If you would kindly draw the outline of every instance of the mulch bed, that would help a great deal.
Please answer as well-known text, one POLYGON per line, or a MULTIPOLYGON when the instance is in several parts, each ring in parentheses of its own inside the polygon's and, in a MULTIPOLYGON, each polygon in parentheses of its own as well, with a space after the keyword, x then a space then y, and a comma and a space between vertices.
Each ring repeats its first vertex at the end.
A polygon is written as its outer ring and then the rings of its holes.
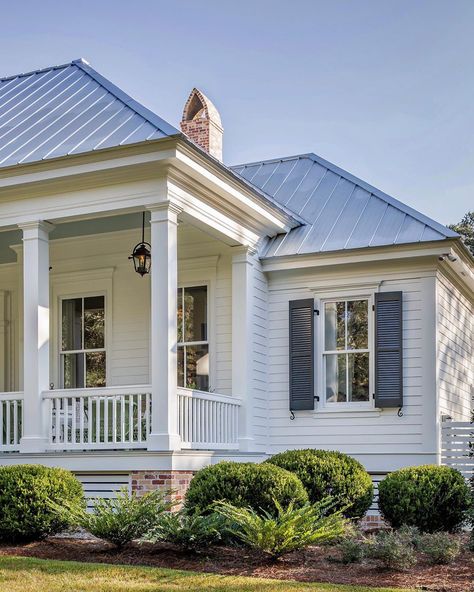
POLYGON ((0 555, 15 555, 49 559, 160 567, 233 575, 250 576, 311 582, 323 582, 374 586, 401 587, 442 592, 474 592, 474 559, 472 553, 464 552, 452 565, 432 566, 421 556, 417 565, 406 572, 395 572, 382 569, 372 562, 366 561, 360 564, 343 565, 337 561, 337 550, 329 547, 314 547, 287 556, 274 564, 255 553, 237 548, 217 547, 208 549, 205 553, 193 555, 186 554, 168 545, 132 544, 119 551, 108 544, 97 540, 82 540, 75 538, 51 538, 44 541, 18 546, 0 546, 0 555))

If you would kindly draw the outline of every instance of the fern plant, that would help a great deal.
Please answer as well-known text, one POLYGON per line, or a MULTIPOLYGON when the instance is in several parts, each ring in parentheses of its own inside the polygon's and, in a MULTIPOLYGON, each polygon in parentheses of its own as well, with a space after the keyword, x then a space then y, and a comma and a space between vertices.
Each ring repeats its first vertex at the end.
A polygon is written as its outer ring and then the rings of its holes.
POLYGON ((276 501, 277 514, 273 515, 265 511, 259 513, 250 508, 239 508, 227 502, 218 502, 215 506, 215 511, 227 519, 229 528, 237 539, 247 546, 258 550, 268 555, 274 561, 283 555, 308 546, 330 542, 342 536, 344 532, 345 521, 340 512, 328 513, 330 508, 327 501, 313 505, 308 503, 300 507, 296 507, 292 502, 284 508, 276 501))
POLYGON ((221 541, 224 528, 223 519, 220 515, 214 514, 204 515, 187 513, 186 511, 182 510, 178 512, 163 514, 158 520, 154 527, 143 537, 143 541, 154 543, 161 542, 166 542, 174 544, 189 552, 195 552, 201 549, 221 541))
POLYGON ((107 499, 97 498, 92 513, 88 513, 83 507, 67 504, 61 507, 56 506, 55 509, 58 513, 68 517, 69 521, 75 525, 83 528, 95 536, 111 543, 120 548, 135 539, 142 537, 156 522, 161 515, 172 508, 173 503, 165 499, 169 492, 156 490, 139 497, 134 492, 130 493, 126 488, 122 488, 116 498, 107 499))

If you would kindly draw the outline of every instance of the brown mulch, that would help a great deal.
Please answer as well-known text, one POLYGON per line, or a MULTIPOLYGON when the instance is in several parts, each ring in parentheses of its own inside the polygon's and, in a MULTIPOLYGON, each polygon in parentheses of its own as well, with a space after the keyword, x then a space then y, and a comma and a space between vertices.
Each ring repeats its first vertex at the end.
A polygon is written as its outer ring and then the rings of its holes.
POLYGON ((367 561, 360 564, 344 565, 337 561, 337 550, 329 547, 314 547, 287 556, 274 564, 255 553, 237 548, 221 547, 210 548, 204 553, 193 555, 181 552, 169 545, 142 545, 132 544, 119 551, 108 544, 97 540, 81 540, 74 538, 51 538, 44 541, 18 546, 0 546, 0 555, 15 555, 49 559, 160 567, 233 575, 250 576, 311 582, 325 582, 343 584, 413 588, 441 592, 474 592, 474 559, 472 553, 464 552, 453 564, 432 566, 421 555, 418 564, 405 573, 383 570, 374 563, 367 561))

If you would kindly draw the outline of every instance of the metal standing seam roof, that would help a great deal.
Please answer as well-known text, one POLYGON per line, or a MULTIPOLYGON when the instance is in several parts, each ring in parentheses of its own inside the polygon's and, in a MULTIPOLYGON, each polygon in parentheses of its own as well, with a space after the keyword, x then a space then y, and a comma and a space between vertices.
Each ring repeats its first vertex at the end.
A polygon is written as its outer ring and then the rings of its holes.
POLYGON ((274 200, 300 216, 307 223, 288 232, 269 240, 261 256, 270 257, 335 251, 359 248, 417 243, 458 238, 458 234, 345 171, 314 154, 305 154, 284 158, 232 166, 232 170, 268 195, 274 200))
POLYGON ((79 59, 67 64, 0 79, 0 168, 107 148, 177 135, 182 133, 133 99, 90 67, 86 61, 79 59))

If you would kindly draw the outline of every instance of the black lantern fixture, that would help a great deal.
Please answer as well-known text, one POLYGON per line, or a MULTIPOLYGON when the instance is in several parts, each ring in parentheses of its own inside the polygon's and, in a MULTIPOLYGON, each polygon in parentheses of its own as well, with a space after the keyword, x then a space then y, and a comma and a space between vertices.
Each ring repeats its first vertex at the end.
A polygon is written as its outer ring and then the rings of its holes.
POLYGON ((151 262, 151 245, 144 240, 145 216, 145 212, 143 212, 142 223, 142 238, 141 242, 137 244, 134 248, 132 253, 129 259, 133 260, 134 267, 136 272, 142 277, 150 272, 151 262))

